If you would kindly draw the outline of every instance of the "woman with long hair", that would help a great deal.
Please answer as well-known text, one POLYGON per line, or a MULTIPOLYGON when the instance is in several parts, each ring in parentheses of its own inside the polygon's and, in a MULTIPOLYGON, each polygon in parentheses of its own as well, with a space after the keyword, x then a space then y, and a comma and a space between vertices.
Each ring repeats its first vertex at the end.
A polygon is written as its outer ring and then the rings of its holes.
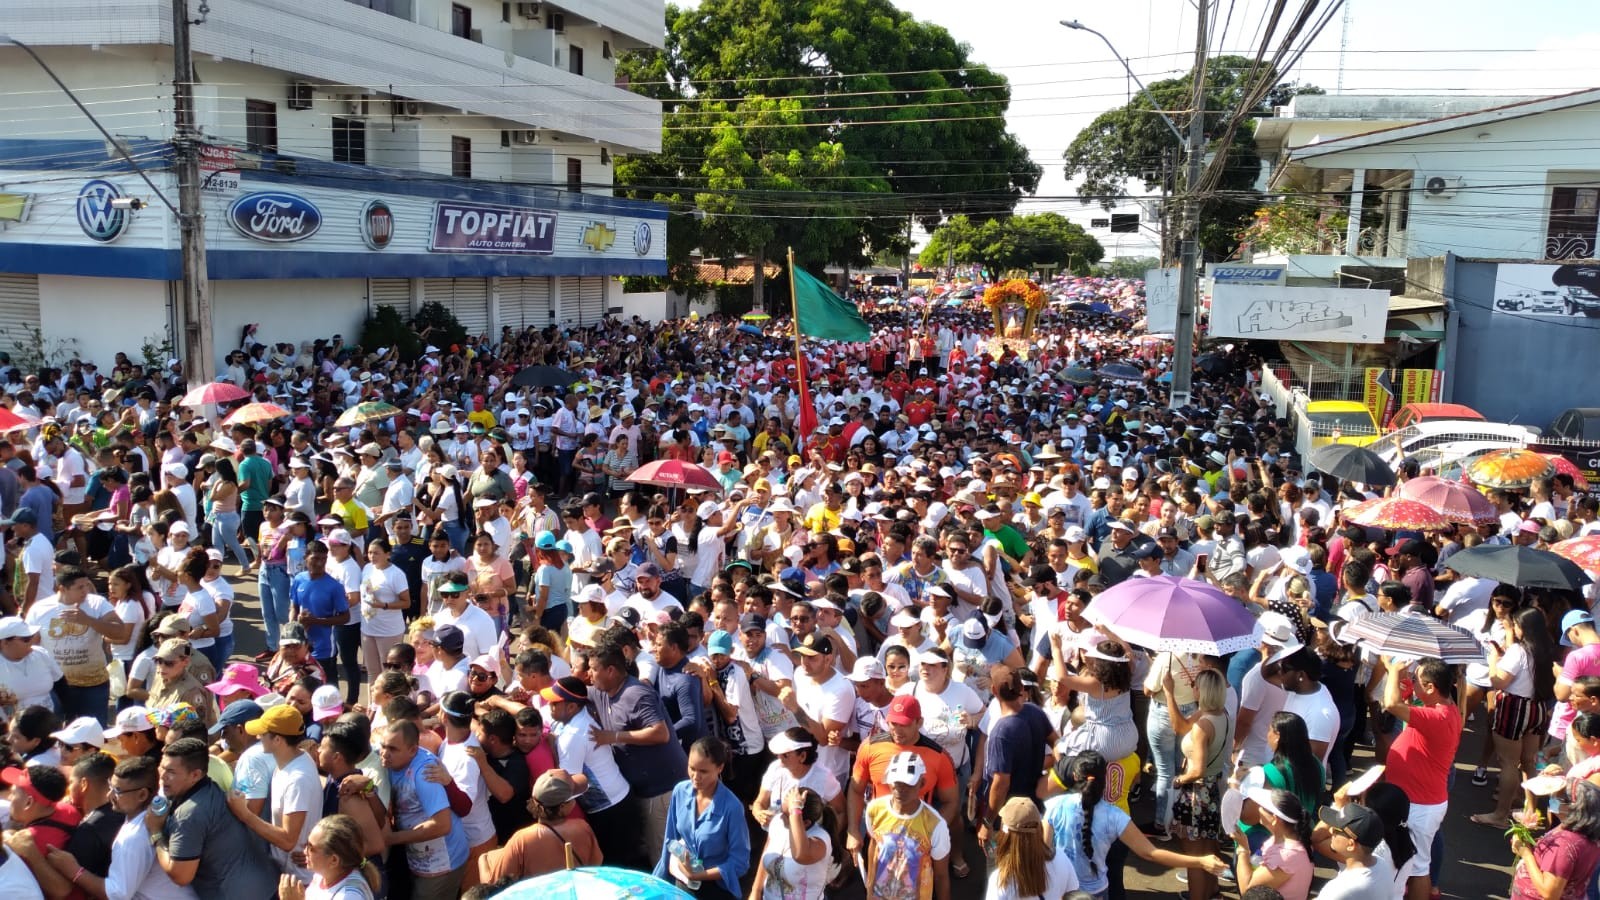
POLYGON ((845 795, 837 779, 827 767, 817 765, 818 745, 815 737, 803 727, 795 726, 774 735, 768 743, 773 759, 762 776, 758 792, 750 808, 751 814, 760 826, 769 830, 769 841, 773 833, 771 824, 782 816, 781 799, 797 787, 816 793, 841 818, 845 810, 845 795))
POLYGON ((241 576, 250 576, 252 563, 239 540, 239 531, 241 519, 238 479, 232 459, 224 457, 217 460, 215 466, 215 478, 210 486, 209 500, 212 546, 233 553, 241 565, 241 576))
MULTIPOLYGON (((1512 585, 1498 584, 1492 589, 1489 607, 1466 614, 1457 624, 1470 632, 1483 645, 1493 644, 1502 648, 1508 646, 1512 616, 1525 605, 1521 590, 1512 585)), ((1464 727, 1476 710, 1487 710, 1487 700, 1492 689, 1486 663, 1472 663, 1463 667, 1459 707, 1464 727)), ((1471 778, 1472 785, 1486 786, 1489 780, 1488 767, 1494 758, 1493 729, 1484 728, 1480 756, 1471 778)))
POLYGON ((1157 848, 1133 823, 1129 815, 1112 802, 1104 802, 1108 767, 1104 757, 1092 750, 1059 758, 1048 777, 1052 795, 1045 801, 1044 816, 1047 840, 1056 851, 1070 860, 1078 881, 1078 889, 1097 897, 1103 896, 1111 884, 1106 855, 1119 840, 1140 857, 1170 869, 1202 868, 1212 875, 1219 875, 1228 868, 1218 856, 1196 857, 1157 848))
POLYGON ((468 557, 466 569, 470 578, 469 593, 476 597, 483 594, 488 602, 479 606, 495 620, 498 629, 503 632, 506 628, 510 609, 509 598, 516 589, 515 574, 510 561, 501 554, 492 534, 482 530, 474 537, 472 554, 468 557))
POLYGON ((658 878, 698 884, 698 895, 713 900, 732 900, 740 895, 740 879, 750 864, 749 836, 742 804, 721 779, 731 756, 728 746, 713 736, 698 739, 688 751, 687 778, 673 787, 659 859, 653 873, 658 878))
POLYGON ((536 535, 534 552, 536 565, 531 584, 529 606, 530 619, 554 631, 560 631, 571 616, 571 602, 573 576, 566 554, 561 551, 553 533, 545 531, 536 535))
POLYGON ((308 836, 305 846, 306 867, 313 875, 310 885, 305 885, 295 876, 290 874, 280 875, 279 900, 373 900, 382 886, 382 873, 374 862, 363 854, 363 838, 356 820, 345 814, 335 814, 321 819, 308 836))
MULTIPOLYGON (((1194 686, 1197 708, 1192 716, 1185 715, 1177 706, 1171 670, 1165 676, 1165 697, 1174 731, 1181 739, 1183 771, 1172 780, 1175 795, 1172 806, 1173 826, 1183 852, 1195 856, 1216 854, 1222 838, 1220 807, 1223 780, 1233 735, 1232 722, 1226 711, 1227 687, 1225 678, 1215 670, 1206 669, 1196 672, 1194 686)), ((1189 872, 1189 892, 1192 900, 1209 900, 1217 891, 1218 886, 1213 876, 1198 868, 1189 872)))
POLYGON ((191 546, 177 571, 179 588, 182 598, 176 611, 188 619, 193 629, 188 637, 191 646, 207 658, 217 673, 226 667, 226 658, 217 656, 217 639, 221 634, 221 625, 226 613, 219 608, 214 595, 202 584, 211 564, 206 549, 191 546))
POLYGON ((1546 833, 1531 845, 1518 837, 1512 836, 1511 849, 1517 861, 1510 900, 1551 900, 1584 896, 1600 863, 1600 788, 1581 780, 1570 785, 1570 804, 1560 825, 1546 833))
POLYGON ((125 643, 112 643, 111 648, 113 658, 122 664, 125 676, 137 652, 141 632, 146 621, 159 612, 158 599, 142 567, 130 564, 114 570, 107 578, 107 597, 121 621, 135 627, 125 643))
POLYGON ((1513 807, 1521 794, 1520 783, 1539 774, 1537 757, 1554 699, 1556 653, 1544 614, 1531 605, 1512 615, 1508 644, 1502 648, 1492 643, 1485 647, 1494 706, 1490 727, 1501 772, 1496 806, 1493 812, 1471 816, 1475 823, 1501 828, 1509 824, 1513 807))
POLYGON ((780 812, 770 818, 769 836, 748 897, 755 900, 821 900, 828 883, 830 867, 844 865, 843 843, 834 840, 839 831, 836 811, 824 802, 817 792, 806 787, 792 787, 783 794, 780 812))
POLYGON ((985 900, 1056 900, 1079 886, 1076 873, 1067 854, 1057 852, 1047 837, 1040 813, 1032 798, 1012 797, 999 810, 1001 828, 996 842, 994 863, 986 885, 985 900))
MULTIPOLYGON (((1261 767, 1264 786, 1269 790, 1284 790, 1294 795, 1302 808, 1315 815, 1320 803, 1325 776, 1323 765, 1311 745, 1307 727, 1303 719, 1296 713, 1281 711, 1271 719, 1268 734, 1268 743, 1273 755, 1270 761, 1261 767)), ((1251 840, 1252 849, 1258 849, 1269 834, 1258 825, 1245 823, 1243 830, 1251 840)))
POLYGON ((1092 750, 1109 760, 1120 760, 1134 751, 1138 742, 1138 731, 1133 719, 1131 703, 1132 665, 1127 645, 1115 640, 1103 640, 1082 651, 1082 668, 1076 673, 1069 671, 1059 631, 1053 631, 1050 636, 1057 702, 1065 706, 1070 693, 1076 692, 1082 717, 1065 736, 1065 747, 1071 750, 1092 750))
MULTIPOLYGON (((1288 791, 1253 788, 1246 796, 1257 808, 1260 825, 1270 834, 1261 849, 1259 864, 1255 863, 1251 853, 1241 851, 1237 854, 1236 865, 1237 886, 1241 895, 1255 887, 1266 887, 1276 889, 1285 900, 1308 900, 1313 874, 1313 865, 1309 851, 1313 829, 1312 814, 1305 809, 1296 796, 1288 791)), ((1246 846, 1248 839, 1241 828, 1235 827, 1235 838, 1241 848, 1246 846)))

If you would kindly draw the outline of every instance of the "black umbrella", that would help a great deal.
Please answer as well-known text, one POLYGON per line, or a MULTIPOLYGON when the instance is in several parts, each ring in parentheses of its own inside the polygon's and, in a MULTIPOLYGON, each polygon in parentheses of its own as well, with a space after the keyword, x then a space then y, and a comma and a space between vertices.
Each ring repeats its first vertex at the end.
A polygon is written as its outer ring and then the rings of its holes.
POLYGON ((510 380, 513 385, 523 387, 566 387, 579 380, 579 376, 557 366, 535 365, 518 370, 510 380))
POLYGON ((1358 482, 1370 486, 1382 486, 1395 484, 1395 474, 1377 454, 1366 447, 1335 443, 1313 449, 1309 455, 1309 462, 1317 471, 1331 475, 1346 481, 1358 482))
POLYGON ((1194 365, 1196 369, 1207 375, 1214 377, 1224 374, 1229 368, 1229 364, 1226 358, 1220 354, 1214 353, 1206 353, 1195 359, 1194 365))
POLYGON ((1525 546, 1481 544, 1451 555, 1444 563, 1445 567, 1463 575, 1486 578, 1515 586, 1578 590, 1592 580, 1578 565, 1554 553, 1525 546))
POLYGON ((1139 382, 1144 380, 1144 372, 1135 366, 1127 363, 1115 362, 1099 368, 1096 374, 1102 379, 1139 382))
POLYGON ((1069 311, 1078 312, 1088 312, 1091 308, 1089 303, 1083 302, 1073 302, 1066 304, 1065 309, 1069 311))

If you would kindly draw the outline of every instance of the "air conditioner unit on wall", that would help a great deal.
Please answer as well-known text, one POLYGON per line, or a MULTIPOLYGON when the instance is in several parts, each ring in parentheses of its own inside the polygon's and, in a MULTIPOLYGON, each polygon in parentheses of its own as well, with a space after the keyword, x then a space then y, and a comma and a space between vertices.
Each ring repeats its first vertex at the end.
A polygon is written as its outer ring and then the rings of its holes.
POLYGON ((292 110, 309 110, 313 108, 314 98, 314 85, 308 82, 295 81, 289 85, 286 107, 292 110))
POLYGON ((1422 194, 1425 198, 1438 199, 1451 199, 1463 186, 1463 180, 1460 176, 1440 175, 1428 175, 1423 178, 1422 194))
POLYGON ((519 2, 515 4, 516 12, 519 17, 526 19, 537 19, 540 15, 540 4, 536 2, 519 2))
POLYGON ((509 132, 510 137, 509 143, 513 145, 522 146, 537 145, 540 141, 540 136, 537 130, 529 129, 527 130, 513 130, 509 132))
POLYGON ((415 119, 420 118, 420 102, 397 97, 390 100, 390 115, 395 118, 408 119, 415 119))

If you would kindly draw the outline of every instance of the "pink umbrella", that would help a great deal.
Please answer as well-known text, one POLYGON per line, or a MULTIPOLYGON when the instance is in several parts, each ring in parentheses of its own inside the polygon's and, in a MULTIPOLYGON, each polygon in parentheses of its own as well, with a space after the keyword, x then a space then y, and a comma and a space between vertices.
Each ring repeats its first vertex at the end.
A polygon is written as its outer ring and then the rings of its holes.
POLYGON ((1213 586, 1194 580, 1165 575, 1125 580, 1094 598, 1083 614, 1092 624, 1104 626, 1128 643, 1154 650, 1221 656, 1258 645, 1257 621, 1241 603, 1213 586))
POLYGON ((290 417, 291 413, 280 406, 269 402, 253 402, 237 408, 223 420, 223 425, 247 424, 290 417))
POLYGON ((7 432, 35 427, 39 423, 31 417, 20 414, 0 406, 0 432, 7 432))
POLYGON ((1343 519, 1358 525, 1394 530, 1436 530, 1446 528, 1452 521, 1442 513, 1419 501, 1396 496, 1368 500, 1345 510, 1340 514, 1343 519))
POLYGON ((1600 535, 1591 534, 1558 542, 1550 547, 1551 551, 1577 564, 1588 572, 1600 572, 1600 535))
POLYGON ((181 405, 192 406, 225 403, 248 398, 250 394, 240 387, 224 382, 212 382, 190 390, 180 401, 181 405))
POLYGON ((697 464, 678 460, 669 459, 654 461, 641 466, 628 476, 626 480, 635 483, 667 488, 686 488, 722 492, 723 486, 709 470, 697 464))
POLYGON ((1442 514, 1448 521, 1468 525, 1491 524, 1499 521, 1499 515, 1492 503, 1472 485, 1431 476, 1423 476, 1405 481, 1399 488, 1399 495, 1404 498, 1417 501, 1442 514))

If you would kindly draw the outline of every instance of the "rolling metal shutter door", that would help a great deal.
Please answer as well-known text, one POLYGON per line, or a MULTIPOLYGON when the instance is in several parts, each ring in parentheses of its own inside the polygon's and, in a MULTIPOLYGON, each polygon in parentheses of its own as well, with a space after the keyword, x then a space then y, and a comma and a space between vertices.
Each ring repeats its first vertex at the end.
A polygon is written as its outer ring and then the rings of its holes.
POLYGON ((551 286, 549 277, 502 278, 500 292, 500 325, 512 328, 514 332, 520 332, 528 327, 543 328, 551 323, 551 286))
POLYGON ((39 352, 37 333, 41 326, 38 275, 0 275, 0 349, 21 353, 24 358, 39 352))
POLYGON ((368 280, 368 296, 372 307, 387 306, 394 308, 404 317, 409 318, 411 301, 411 286, 410 279, 402 278, 374 278, 368 280))
POLYGON ((488 309, 488 287, 486 278, 438 278, 424 280, 424 301, 429 302, 439 302, 449 309, 470 335, 477 336, 486 332, 489 326, 488 309))
POLYGON ((583 326, 598 325, 603 319, 605 314, 604 293, 604 278, 583 278, 580 285, 579 324, 583 326))
POLYGON ((576 325, 581 324, 581 285, 583 278, 569 276, 560 278, 560 305, 559 316, 563 325, 576 325))

